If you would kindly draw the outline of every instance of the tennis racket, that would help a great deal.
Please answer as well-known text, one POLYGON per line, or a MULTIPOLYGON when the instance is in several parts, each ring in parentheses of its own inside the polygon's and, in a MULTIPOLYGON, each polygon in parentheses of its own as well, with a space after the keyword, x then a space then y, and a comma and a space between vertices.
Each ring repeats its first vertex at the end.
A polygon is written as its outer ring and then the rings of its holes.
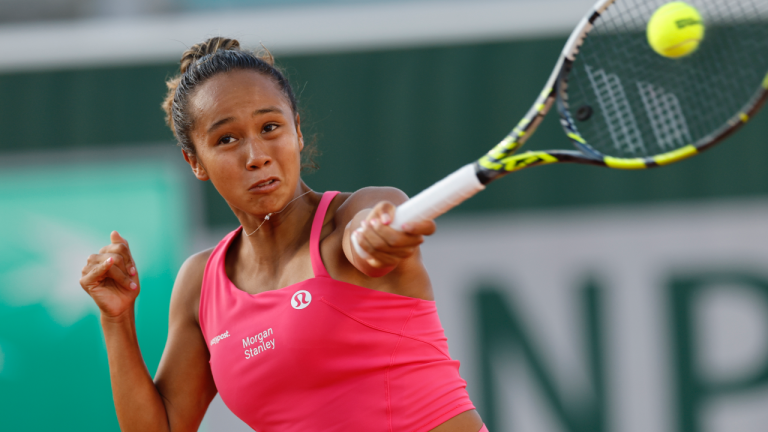
MULTIPOLYGON (((579 163, 619 169, 642 169, 668 165, 695 155, 721 142, 751 119, 768 99, 768 0, 688 0, 697 9, 705 22, 705 35, 697 50, 685 57, 673 59, 658 55, 649 45, 646 34, 647 23, 657 9, 668 2, 664 0, 600 0, 584 17, 570 36, 542 92, 526 115, 502 141, 480 159, 461 168, 398 207, 391 226, 401 230, 405 223, 436 218, 485 188, 487 184, 512 172, 534 166, 557 163, 579 163), (530 137, 554 105, 565 133, 577 150, 560 150, 517 152, 530 137)), ((355 248, 362 257, 369 256, 355 242, 355 248)))

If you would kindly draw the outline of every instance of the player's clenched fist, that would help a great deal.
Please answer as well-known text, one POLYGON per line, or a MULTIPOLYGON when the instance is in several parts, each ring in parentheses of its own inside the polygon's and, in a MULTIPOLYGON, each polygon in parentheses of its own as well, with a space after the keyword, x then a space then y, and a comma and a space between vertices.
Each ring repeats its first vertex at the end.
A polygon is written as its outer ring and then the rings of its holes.
POLYGON ((399 231, 389 226, 394 219, 396 206, 390 202, 382 201, 375 206, 352 234, 355 238, 363 252, 360 256, 371 266, 378 269, 392 268, 397 266, 401 261, 410 257, 416 252, 417 248, 423 241, 423 236, 433 234, 436 228, 433 220, 409 223, 403 226, 403 231, 399 231))
POLYGON ((135 263, 131 255, 128 242, 115 231, 110 234, 111 244, 104 247, 96 254, 89 256, 86 265, 83 269, 80 283, 83 289, 93 298, 103 315, 114 318, 120 316, 132 307, 139 292, 139 281, 135 263))

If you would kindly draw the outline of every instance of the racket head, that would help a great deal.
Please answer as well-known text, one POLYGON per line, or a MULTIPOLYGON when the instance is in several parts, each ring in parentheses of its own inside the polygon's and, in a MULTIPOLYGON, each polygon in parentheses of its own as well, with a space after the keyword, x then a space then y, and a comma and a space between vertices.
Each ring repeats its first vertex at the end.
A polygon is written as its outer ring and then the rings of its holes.
POLYGON ((565 59, 555 87, 557 107, 566 133, 573 143, 587 158, 571 160, 622 169, 639 169, 669 164, 694 155, 721 142, 751 119, 768 99, 768 3, 764 0, 687 0, 701 14, 705 25, 705 35, 695 52, 680 58, 664 58, 650 47, 646 34, 647 22, 657 9, 669 1, 663 0, 607 0, 598 4, 588 19, 589 25, 579 41, 563 54, 565 59))
POLYGON ((565 162, 599 165, 620 169, 640 169, 670 164, 688 158, 722 141, 752 119, 768 98, 768 0, 686 0, 702 14, 707 33, 696 51, 685 57, 675 59, 663 57, 651 49, 646 36, 646 26, 652 14, 669 0, 600 0, 585 16, 572 33, 544 89, 527 114, 505 139, 475 163, 476 175, 483 185, 511 172, 537 165, 565 162), (556 106, 565 132, 577 150, 532 151, 516 154, 517 150, 529 139, 552 106, 556 106))

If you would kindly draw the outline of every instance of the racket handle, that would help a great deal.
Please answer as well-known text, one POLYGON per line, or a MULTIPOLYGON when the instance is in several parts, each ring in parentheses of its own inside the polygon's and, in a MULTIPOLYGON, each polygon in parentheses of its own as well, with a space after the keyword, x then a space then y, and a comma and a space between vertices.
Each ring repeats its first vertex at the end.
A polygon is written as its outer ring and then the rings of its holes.
POLYGON ((464 166, 420 193, 401 205, 396 210, 395 217, 391 225, 395 229, 402 231, 402 227, 407 223, 432 220, 443 214, 486 188, 477 178, 474 163, 464 166))
MULTIPOLYGON (((474 163, 466 165, 420 193, 401 205, 396 210, 395 217, 390 226, 397 230, 402 231, 402 227, 407 223, 432 220, 443 214, 486 188, 477 178, 474 163)), ((359 256, 366 260, 372 257, 360 247, 355 237, 352 235, 352 244, 359 256)))

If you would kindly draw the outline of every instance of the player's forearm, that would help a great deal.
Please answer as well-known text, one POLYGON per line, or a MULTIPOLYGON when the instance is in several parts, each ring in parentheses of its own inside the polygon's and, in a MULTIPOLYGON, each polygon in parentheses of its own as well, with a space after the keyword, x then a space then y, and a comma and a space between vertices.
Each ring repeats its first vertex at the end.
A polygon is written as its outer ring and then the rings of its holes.
POLYGON ((133 307, 124 316, 113 318, 102 316, 101 321, 106 343, 112 388, 115 407, 120 427, 123 432, 139 431, 144 432, 154 431, 163 432, 170 432, 167 412, 161 396, 156 387, 146 367, 141 354, 137 338, 133 307))

